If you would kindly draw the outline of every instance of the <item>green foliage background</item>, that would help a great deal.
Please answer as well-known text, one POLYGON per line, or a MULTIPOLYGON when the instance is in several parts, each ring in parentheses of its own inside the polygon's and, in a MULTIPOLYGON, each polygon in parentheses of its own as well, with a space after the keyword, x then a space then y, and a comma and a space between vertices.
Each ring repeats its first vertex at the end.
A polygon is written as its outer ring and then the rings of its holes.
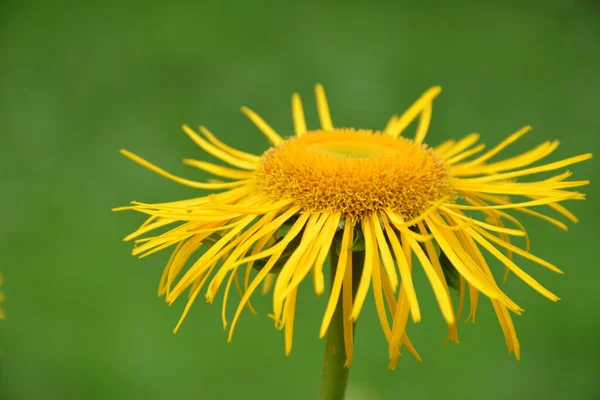
MULTIPOLYGON (((0 243, 8 319, 1 322, 0 399, 312 399, 317 394, 323 343, 316 337, 326 298, 315 298, 309 284, 300 293, 294 347, 290 358, 283 355, 283 336, 266 316, 270 302, 258 297, 259 317, 244 314, 231 345, 221 327, 219 303, 212 306, 198 300, 179 335, 171 334, 184 303, 168 308, 155 293, 167 252, 138 262, 120 240, 143 220, 139 214, 110 212, 110 208, 136 200, 155 202, 199 196, 198 192, 161 178, 118 155, 118 149, 127 148, 173 172, 200 180, 205 176, 178 163, 182 157, 209 158, 180 132, 180 124, 206 125, 231 145, 260 154, 269 144, 238 110, 244 104, 256 110, 282 134, 291 133, 290 94, 300 91, 312 127, 317 125, 312 86, 321 81, 327 89, 335 124, 381 129, 391 114, 400 112, 430 86, 438 83, 445 89, 435 105, 429 144, 479 131, 490 146, 527 123, 535 130, 506 152, 510 155, 555 137, 563 142, 550 161, 586 152, 598 153, 600 89, 600 8, 594 1, 537 1, 521 3, 443 2, 196 2, 132 2, 88 4, 74 1, 2 3, 0 11, 0 159, 2 227, 0 243)), ((533 251, 566 270, 564 277, 522 259, 521 265, 564 299, 554 305, 513 277, 505 288, 527 312, 515 319, 523 350, 522 361, 507 356, 501 332, 488 301, 482 301, 477 323, 460 326, 461 345, 442 346, 447 331, 422 272, 417 277, 419 294, 424 304, 424 321, 408 330, 424 361, 419 363, 406 353, 395 372, 388 371, 385 341, 370 298, 358 325, 355 361, 351 373, 348 399, 600 399, 600 324, 597 209, 598 186, 595 182, 585 189, 590 199, 568 205, 582 220, 565 233, 541 221, 523 217, 533 238, 533 251)), ((576 179, 598 180, 596 160, 572 167, 576 179)))

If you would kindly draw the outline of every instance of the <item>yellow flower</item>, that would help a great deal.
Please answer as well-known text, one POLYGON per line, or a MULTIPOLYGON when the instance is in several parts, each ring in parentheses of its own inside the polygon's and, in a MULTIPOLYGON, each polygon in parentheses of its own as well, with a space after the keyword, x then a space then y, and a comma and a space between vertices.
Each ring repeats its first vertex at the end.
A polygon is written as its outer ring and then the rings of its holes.
POLYGON ((133 254, 142 257, 175 245, 160 282, 159 291, 170 305, 187 290, 190 297, 175 332, 179 327, 202 288, 209 303, 223 287, 222 320, 227 327, 227 301, 233 282, 242 296, 230 326, 229 341, 244 307, 253 311, 249 298, 263 282, 263 293, 273 288, 273 314, 277 329, 285 329, 285 352, 290 354, 298 287, 310 275, 317 296, 325 292, 324 263, 333 248, 338 256, 330 293, 319 334, 324 337, 339 300, 344 314, 344 340, 348 366, 353 354, 353 321, 357 321, 367 294, 371 289, 383 331, 389 345, 390 368, 395 367, 402 344, 419 359, 405 332, 409 316, 417 323, 422 314, 412 277, 413 255, 427 276, 449 330, 448 339, 458 342, 457 326, 468 291, 470 300, 468 318, 474 321, 480 293, 491 299, 510 351, 519 356, 519 344, 509 311, 519 315, 523 310, 499 288, 482 250, 491 254, 528 285, 552 301, 559 299, 511 260, 515 254, 561 274, 560 269, 529 252, 529 235, 511 211, 537 216, 566 231, 566 224, 531 207, 545 205, 574 222, 578 219, 559 203, 566 200, 582 200, 584 195, 567 189, 585 185, 589 181, 567 181, 570 171, 539 180, 520 182, 515 179, 555 170, 592 158, 590 153, 534 167, 528 166, 550 155, 558 146, 558 141, 547 141, 520 155, 497 161, 491 159, 530 130, 527 125, 485 153, 476 133, 432 147, 423 144, 430 123, 433 100, 442 89, 430 88, 401 116, 393 116, 382 131, 334 127, 323 87, 316 85, 316 98, 321 128, 308 131, 299 94, 292 96, 292 111, 295 136, 283 138, 252 110, 241 109, 273 145, 259 157, 227 146, 201 125, 199 134, 184 124, 183 131, 202 149, 230 165, 226 167, 187 158, 182 162, 228 180, 194 181, 175 176, 125 150, 121 153, 148 169, 184 185, 221 192, 187 200, 155 204, 136 202, 116 210, 131 209, 150 216, 143 225, 124 240, 137 239, 133 254), (413 140, 400 136, 415 119, 418 125, 413 140), (149 237, 138 238, 171 224, 175 226, 149 237), (458 304, 453 304, 450 287, 458 289, 458 304), (523 237, 524 247, 513 244, 510 237, 523 237), (351 256, 357 250, 364 250, 364 259, 351 256), (200 247, 204 251, 187 264, 200 247))

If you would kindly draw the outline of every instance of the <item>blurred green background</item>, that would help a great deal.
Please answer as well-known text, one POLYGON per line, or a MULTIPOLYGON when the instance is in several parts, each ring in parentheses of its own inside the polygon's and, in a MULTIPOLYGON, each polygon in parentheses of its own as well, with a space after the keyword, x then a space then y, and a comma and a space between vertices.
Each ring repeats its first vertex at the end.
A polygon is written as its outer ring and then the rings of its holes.
MULTIPOLYGON (((290 96, 296 90, 302 94, 310 125, 317 126, 312 87, 318 81, 326 86, 335 124, 380 129, 391 114, 400 112, 430 86, 439 83, 445 90, 436 101, 429 144, 476 131, 491 145, 527 123, 535 130, 507 151, 509 155, 555 137, 564 143, 549 160, 598 151, 600 90, 600 9, 597 2, 576 0, 507 5, 474 2, 364 2, 197 2, 85 4, 78 2, 3 2, 0 11, 0 101, 2 230, 0 240, 8 319, 0 322, 1 348, 0 399, 311 399, 316 397, 324 342, 316 337, 326 298, 316 298, 308 284, 300 294, 294 347, 290 358, 283 354, 283 334, 272 328, 266 297, 255 300, 261 313, 256 319, 246 312, 230 345, 221 327, 220 307, 197 302, 179 334, 170 333, 184 305, 181 301, 169 309, 155 293, 167 252, 139 261, 129 255, 131 247, 120 240, 143 220, 141 215, 110 212, 110 208, 136 200, 155 202, 200 196, 199 192, 163 179, 119 156, 118 148, 130 149, 172 172, 200 180, 204 175, 179 163, 182 157, 208 158, 180 130, 181 123, 205 124, 229 144, 260 154, 269 144, 238 110, 243 104, 256 110, 284 135, 291 131, 290 96)), ((422 273, 417 278, 425 311, 422 323, 408 329, 424 363, 403 355, 396 372, 387 371, 387 347, 370 299, 360 319, 347 399, 600 399, 600 321, 597 208, 598 185, 584 188, 590 199, 568 205, 582 220, 565 233, 541 221, 523 218, 533 237, 533 251, 566 270, 564 277, 522 259, 521 265, 564 299, 553 305, 513 277, 505 288, 527 312, 515 321, 523 349, 522 361, 507 356, 504 341, 490 304, 483 300, 476 323, 460 326, 461 345, 442 346, 447 331, 422 273)), ((595 160, 572 167, 576 179, 598 179, 595 160)))

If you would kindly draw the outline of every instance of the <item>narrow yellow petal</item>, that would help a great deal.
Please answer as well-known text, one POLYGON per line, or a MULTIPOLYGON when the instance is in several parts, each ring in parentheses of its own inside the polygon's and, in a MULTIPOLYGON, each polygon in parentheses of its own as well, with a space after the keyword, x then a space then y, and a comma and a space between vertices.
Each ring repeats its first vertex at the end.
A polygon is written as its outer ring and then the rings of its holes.
MULTIPOLYGON (((504 205, 508 205, 512 203, 497 196, 487 195, 479 193, 475 197, 471 196, 464 197, 468 202, 475 206, 481 206, 488 207, 488 204, 484 203, 481 199, 504 205)), ((569 229, 564 223, 546 215, 527 208, 520 207, 516 207, 515 210, 526 214, 535 216, 548 222, 565 231, 569 229)), ((510 220, 518 226, 519 226, 521 230, 525 231, 523 225, 515 218, 508 214, 496 209, 488 209, 479 210, 483 212, 495 213, 502 216, 502 217, 510 220)), ((554 204, 556 203, 549 203, 546 205, 554 204)), ((527 243, 529 240, 526 235, 527 243)), ((529 248, 529 243, 526 247, 529 248)))
MULTIPOLYGON (((579 221, 577 217, 565 207, 559 204, 555 203, 551 203, 547 205, 549 206, 549 207, 555 210, 573 222, 576 223, 579 221)), ((531 198, 535 199, 537 198, 533 197, 531 198)))
POLYGON ((177 220, 168 218, 162 218, 150 224, 146 224, 134 232, 125 237, 122 241, 129 241, 151 231, 173 223, 178 221, 177 220))
POLYGON ((198 284, 193 287, 191 292, 187 303, 178 322, 173 331, 173 333, 177 333, 190 310, 196 298, 202 289, 208 278, 211 274, 216 264, 216 262, 207 267, 205 271, 198 275, 196 279, 198 284))
MULTIPOLYGON (((262 295, 266 295, 272 288, 273 287, 276 276, 275 274, 268 274, 264 280, 263 285, 261 292, 262 295)), ((247 286, 246 289, 247 291, 247 286)))
POLYGON ((212 145, 228 153, 237 158, 251 163, 256 164, 260 161, 260 157, 255 155, 238 150, 231 147, 216 138, 216 136, 204 126, 200 126, 199 129, 200 131, 212 145))
POLYGON ((285 311, 284 313, 285 317, 285 353, 287 357, 291 353, 292 345, 293 332, 295 311, 295 307, 297 295, 297 288, 290 293, 289 297, 287 297, 285 307, 284 305, 285 311))
MULTIPOLYGON (((395 265, 389 248, 380 223, 377 219, 374 224, 374 229, 375 237, 380 254, 384 265, 385 271, 390 281, 393 290, 395 291, 398 285, 398 276, 395 270, 395 265)), ((383 222, 384 215, 381 219, 383 222)))
MULTIPOLYGON (((299 267, 299 263, 313 243, 327 218, 326 214, 321 215, 315 214, 310 216, 303 234, 300 243, 286 262, 279 273, 278 279, 275 284, 273 296, 273 313, 276 320, 280 317, 282 309, 283 301, 289 293, 285 290, 290 286, 290 282, 299 267)), ((303 273, 309 273, 311 264, 303 268, 303 273)))
POLYGON ((465 220, 482 227, 492 231, 503 233, 516 236, 525 236, 525 231, 507 228, 505 228, 489 224, 483 222, 467 216, 461 213, 453 211, 445 207, 440 208, 445 212, 449 213, 463 220, 465 220))
POLYGON ((272 236, 274 230, 268 229, 263 229, 266 225, 270 225, 278 212, 274 211, 261 217, 240 236, 236 239, 239 244, 235 247, 221 266, 208 288, 206 297, 208 302, 212 302, 213 301, 222 282, 225 278, 228 272, 236 268, 238 265, 234 266, 235 262, 244 256, 255 243, 263 238, 260 234, 256 234, 257 231, 266 232, 266 236, 268 237, 272 236))
POLYGON ((476 133, 472 133, 467 135, 455 143, 450 149, 445 152, 443 157, 449 162, 450 158, 464 151, 474 144, 480 139, 480 135, 476 133))
POLYGON ((248 288, 241 299, 232 321, 228 338, 229 343, 232 339, 235 327, 243 309, 246 303, 249 299, 258 286, 265 278, 269 273, 281 255, 284 249, 282 249, 271 256, 265 266, 261 269, 248 288))
POLYGON ((320 243, 321 249, 314 264, 313 273, 315 293, 319 296, 324 293, 324 281, 323 266, 331 249, 332 242, 340 220, 341 220, 341 213, 335 213, 330 216, 323 229, 324 230, 323 235, 320 239, 320 243))
POLYGON ((436 299, 439 305, 445 320, 449 324, 454 324, 454 318, 452 302, 444 282, 436 272, 431 262, 423 251, 418 243, 407 236, 409 245, 419 260, 427 276, 434 291, 436 299))
POLYGON ((295 132, 297 136, 302 136, 307 131, 307 127, 304 113, 300 96, 298 93, 294 93, 292 97, 292 108, 293 120, 295 132))
POLYGON ((166 298, 170 298, 170 293, 176 278, 183 268, 191 256, 198 248, 202 246, 202 242, 203 238, 200 236, 195 236, 184 242, 180 249, 176 250, 175 255, 169 264, 163 293, 160 294, 166 294, 166 298))
POLYGON ((198 272, 202 270, 206 265, 211 263, 226 251, 235 245, 236 241, 232 240, 233 238, 247 226, 251 224, 257 217, 253 215, 249 215, 241 219, 244 221, 234 228, 222 237, 201 256, 190 268, 187 272, 174 287, 167 299, 168 303, 172 303, 180 293, 186 289, 197 276, 198 272))
POLYGON ((227 314, 226 316, 228 298, 231 285, 237 275, 237 269, 235 269, 231 271, 230 276, 226 285, 225 291, 224 291, 222 308, 221 315, 222 319, 223 329, 227 329, 227 314))
POLYGON ((447 159, 445 163, 449 166, 451 166, 457 163, 462 161, 467 158, 482 151, 485 147, 485 144, 480 144, 475 147, 450 158, 447 159))
POLYGON ((374 262, 374 258, 377 257, 377 244, 374 235, 373 220, 371 215, 362 219, 362 228, 365 241, 365 257, 364 264, 359 284, 355 295, 352 313, 351 318, 356 321, 364 303, 370 286, 371 278, 374 262))
POLYGON ((331 243, 338 225, 340 214, 336 213, 334 214, 324 214, 321 216, 322 222, 318 231, 316 231, 313 237, 312 242, 305 250, 298 262, 298 266, 295 271, 292 278, 287 287, 283 292, 282 296, 286 296, 291 290, 299 285, 310 271, 312 269, 313 271, 318 269, 322 273, 322 267, 331 247, 331 243))
POLYGON ((335 311, 338 306, 338 301, 346 273, 346 269, 348 257, 352 253, 348 251, 350 244, 350 239, 352 235, 352 229, 355 229, 349 224, 345 224, 342 239, 338 261, 336 265, 336 271, 334 276, 332 276, 332 283, 330 293, 320 329, 319 338, 324 337, 328 329, 335 311))
POLYGON ((541 198, 536 200, 521 202, 496 205, 478 206, 471 206, 455 204, 447 204, 446 207, 450 208, 468 210, 499 209, 521 209, 525 207, 529 207, 548 204, 561 201, 568 200, 582 200, 582 197, 574 193, 569 193, 571 194, 549 197, 541 198))
POLYGON ((236 187, 246 185, 248 181, 244 180, 224 183, 203 183, 179 177, 168 172, 160 168, 129 151, 123 149, 119 152, 133 161, 146 168, 166 178, 187 186, 200 189, 220 189, 236 187))
POLYGON ((219 176, 227 178, 236 179, 246 179, 252 177, 252 172, 248 171, 244 171, 236 170, 220 166, 210 163, 192 159, 184 159, 183 162, 184 164, 195 167, 213 174, 219 176))
MULTIPOLYGON (((349 367, 353 358, 353 340, 354 324, 351 317, 353 306, 353 299, 354 285, 353 268, 352 251, 347 251, 347 261, 342 289, 342 308, 343 320, 344 342, 344 346, 346 354, 346 359, 345 366, 349 367)), ((353 236, 355 222, 352 218, 345 220, 344 229, 348 229, 349 233, 349 242, 352 243, 354 239, 353 236)))
POLYGON ((373 292, 377 315, 378 315, 383 331, 388 343, 391 341, 391 330, 387 314, 384 303, 383 297, 381 277, 381 266, 378 258, 374 257, 374 263, 372 277, 373 292))
POLYGON ((397 115, 393 115, 388 121, 386 125, 383 130, 384 133, 389 134, 390 134, 390 129, 392 129, 397 120, 398 116, 397 115))
POLYGON ((504 335, 509 353, 514 352, 517 359, 520 359, 520 345, 512 320, 508 311, 503 305, 496 301, 492 301, 495 310, 504 335))
POLYGON ((263 120, 260 116, 250 109, 246 107, 242 107, 241 110, 254 124, 269 140, 272 144, 276 146, 280 144, 284 141, 278 133, 263 120))
POLYGON ((394 212, 393 210, 386 210, 385 212, 387 216, 397 229, 400 229, 404 227, 408 227, 413 226, 420 222, 424 220, 430 215, 435 212, 438 208, 447 202, 448 198, 444 197, 435 203, 431 205, 422 213, 418 216, 408 221, 403 221, 402 217, 394 212))
POLYGON ((563 274, 563 271, 558 268, 552 264, 538 257, 511 244, 506 242, 491 234, 482 229, 476 227, 475 230, 485 237, 489 240, 501 246, 506 248, 523 257, 533 261, 557 273, 563 274))
POLYGON ((490 252, 494 256, 509 268, 516 275, 535 290, 547 298, 553 301, 557 301, 560 299, 551 292, 545 288, 538 282, 506 257, 496 248, 474 230, 470 228, 469 232, 470 236, 490 252))
POLYGON ((383 220, 387 236, 394 252, 395 258, 398 263, 398 267, 403 287, 406 292, 408 302, 410 306, 411 315, 414 322, 419 322, 421 318, 420 310, 412 278, 412 272, 405 256, 403 247, 400 243, 396 234, 388 222, 386 217, 381 220, 383 220))
MULTIPOLYGON (((309 217, 309 214, 303 212, 292 226, 288 232, 282 239, 281 241, 267 249, 243 258, 235 262, 233 266, 239 265, 270 256, 277 252, 285 250, 286 246, 291 242, 304 227, 309 217)), ((286 216, 285 220, 289 219, 289 215, 284 214, 273 221, 268 225, 266 225, 259 230, 254 236, 258 237, 262 236, 270 230, 274 230, 272 226, 277 226, 275 223, 281 224, 279 218, 286 216)))
POLYGON ((167 277, 172 265, 175 259, 182 247, 187 241, 181 241, 172 252, 170 257, 166 264, 160 279, 159 283, 158 292, 158 296, 162 296, 166 291, 166 287, 167 277))
MULTIPOLYGON (((234 156, 212 144, 203 138, 188 126, 183 124, 182 128, 187 135, 201 148, 208 153, 232 165, 242 169, 251 170, 255 170, 258 162, 253 162, 234 156)), ((204 126, 200 126, 200 130, 205 134, 210 133, 204 126)))
POLYGON ((456 141, 451 139, 443 142, 439 145, 433 148, 436 154, 440 155, 443 158, 447 158, 446 155, 455 145, 456 141))
MULTIPOLYGON (((575 198, 578 193, 561 190, 552 189, 551 187, 538 185, 529 183, 507 183, 503 182, 485 183, 474 183, 457 180, 454 184, 456 191, 511 195, 535 196, 548 197, 555 197, 571 195, 575 198)), ((582 186, 588 184, 587 180, 582 182, 577 182, 575 186, 582 186)), ((559 186, 569 186, 563 183, 559 186)))
POLYGON ((511 157, 492 163, 481 163, 477 165, 470 165, 471 161, 465 163, 450 166, 451 173, 455 176, 468 176, 497 173, 502 171, 513 170, 524 167, 544 158, 553 152, 559 145, 559 141, 547 141, 530 150, 513 157, 511 157))
POLYGON ((426 105, 421 113, 417 127, 417 129, 414 140, 415 143, 423 143, 427 133, 430 124, 432 113, 432 102, 426 105))
POLYGON ((476 315, 478 306, 479 292, 476 287, 469 283, 468 282, 469 294, 470 305, 469 314, 465 322, 471 320, 473 324, 476 320, 476 315))
POLYGON ((514 311, 518 313, 521 309, 504 294, 491 279, 483 274, 458 242, 451 231, 446 228, 442 221, 436 218, 428 218, 427 225, 434 235, 438 244, 461 275, 478 290, 484 293, 490 298, 500 300, 514 311))
POLYGON ((511 135, 489 151, 485 153, 479 157, 473 160, 466 163, 459 165, 463 168, 471 167, 482 163, 488 160, 497 154, 505 148, 517 140, 532 129, 531 126, 526 126, 511 135))
POLYGON ((554 170, 585 161, 593 157, 592 153, 588 153, 569 158, 559 161, 539 166, 506 173, 495 174, 487 176, 466 179, 463 181, 474 182, 488 182, 511 179, 518 177, 540 173, 554 170))
POLYGON ((394 360, 393 354, 402 341, 402 337, 406 335, 406 326, 408 321, 409 307, 403 283, 401 284, 398 296, 397 304, 393 318, 391 337, 389 341, 389 348, 392 361, 394 360))
POLYGON ((401 116, 397 118, 392 128, 388 129, 388 134, 393 137, 399 136, 422 111, 426 108, 441 91, 441 87, 435 86, 429 89, 406 110, 401 116))
POLYGON ((316 84, 315 89, 316 99, 319 117, 321 124, 322 130, 329 130, 333 129, 333 125, 329 108, 324 88, 321 84, 316 84))

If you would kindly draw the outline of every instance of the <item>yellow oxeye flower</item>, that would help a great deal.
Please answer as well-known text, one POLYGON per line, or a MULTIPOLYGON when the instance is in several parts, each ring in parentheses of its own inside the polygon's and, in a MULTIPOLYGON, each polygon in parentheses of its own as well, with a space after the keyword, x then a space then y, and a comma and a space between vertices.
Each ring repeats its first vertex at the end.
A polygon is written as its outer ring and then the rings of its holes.
POLYGON ((285 330, 285 353, 291 352, 295 307, 299 285, 310 275, 317 296, 325 292, 324 263, 333 246, 337 246, 337 264, 319 335, 324 337, 339 300, 344 318, 344 340, 348 366, 353 354, 353 322, 358 319, 367 294, 371 289, 383 332, 389 344, 390 368, 395 367, 402 344, 419 359, 405 332, 409 316, 417 323, 422 316, 412 277, 413 255, 427 276, 449 330, 448 339, 458 342, 457 323, 469 292, 469 318, 474 321, 480 293, 491 299, 509 349, 519 357, 520 347, 509 311, 519 315, 523 310, 500 289, 483 254, 487 252, 536 291, 554 302, 559 298, 512 261, 515 254, 561 274, 558 268, 529 252, 529 234, 511 211, 537 216, 566 231, 565 223, 531 208, 545 205, 575 223, 577 218, 559 203, 566 200, 581 200, 586 196, 566 189, 587 185, 589 181, 568 181, 569 171, 548 178, 521 182, 516 179, 555 170, 592 158, 590 153, 533 167, 529 167, 557 149, 559 141, 547 141, 518 156, 492 161, 498 153, 532 129, 527 125, 486 152, 476 133, 432 147, 423 144, 430 123, 433 99, 442 91, 438 86, 427 90, 402 116, 393 116, 382 131, 334 127, 323 87, 316 85, 316 98, 321 127, 308 131, 299 94, 292 95, 293 136, 283 138, 258 115, 244 106, 243 112, 273 144, 260 157, 227 146, 202 125, 199 134, 184 124, 183 131, 202 149, 230 165, 226 167, 187 158, 182 162, 228 180, 199 182, 175 176, 124 149, 124 155, 152 171, 189 187, 222 192, 186 200, 155 204, 136 202, 116 210, 131 209, 150 216, 143 225, 124 240, 137 239, 133 253, 140 258, 175 245, 159 284, 159 292, 170 305, 187 290, 190 298, 175 331, 179 328, 196 297, 206 287, 206 300, 211 303, 223 287, 222 320, 227 327, 226 303, 233 282, 242 296, 229 329, 229 341, 244 307, 253 311, 249 298, 263 282, 263 292, 273 289, 273 315, 277 328, 285 330), (416 135, 411 139, 400 135, 417 118, 416 135), (352 265, 356 245, 365 253, 359 265, 352 265), (458 304, 453 304, 449 285, 458 288, 458 304), (512 244, 511 237, 524 237, 524 247, 512 244), (149 237, 142 237, 168 225, 173 227, 149 237), (204 251, 188 263, 193 254, 204 245, 204 251))

